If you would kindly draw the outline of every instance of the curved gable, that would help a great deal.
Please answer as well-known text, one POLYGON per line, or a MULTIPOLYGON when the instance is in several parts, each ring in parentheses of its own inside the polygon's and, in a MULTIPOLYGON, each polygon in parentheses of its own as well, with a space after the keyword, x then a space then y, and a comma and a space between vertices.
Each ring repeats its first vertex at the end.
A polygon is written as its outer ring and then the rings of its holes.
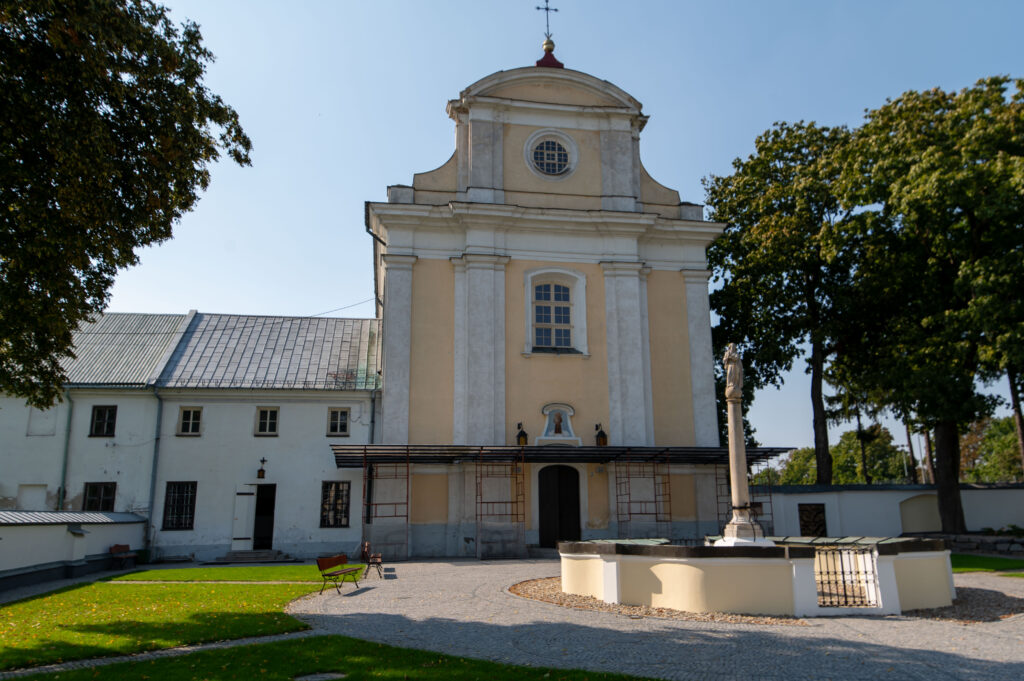
POLYGON ((627 108, 639 113, 642 108, 641 103, 617 86, 582 72, 566 69, 552 69, 533 67, 526 67, 492 74, 474 83, 461 92, 461 98, 478 97, 491 97, 576 106, 627 108))

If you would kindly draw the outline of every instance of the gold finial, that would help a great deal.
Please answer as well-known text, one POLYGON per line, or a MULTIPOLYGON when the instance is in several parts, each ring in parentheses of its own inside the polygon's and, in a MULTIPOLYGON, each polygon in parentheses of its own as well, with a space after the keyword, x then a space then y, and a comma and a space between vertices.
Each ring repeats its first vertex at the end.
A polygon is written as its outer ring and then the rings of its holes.
POLYGON ((555 45, 553 41, 550 37, 547 37, 542 45, 544 51, 548 53, 552 53, 554 49, 555 45))

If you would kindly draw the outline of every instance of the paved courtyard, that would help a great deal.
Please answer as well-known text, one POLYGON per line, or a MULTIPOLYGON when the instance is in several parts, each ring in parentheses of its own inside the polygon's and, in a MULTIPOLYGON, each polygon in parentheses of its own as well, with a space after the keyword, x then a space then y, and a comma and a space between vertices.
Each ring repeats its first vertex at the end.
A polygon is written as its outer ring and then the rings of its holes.
MULTIPOLYGON (((516 664, 614 671, 667 679, 924 679, 1024 680, 1024 614, 1000 621, 966 625, 953 622, 900 617, 848 617, 807 620, 810 626, 777 626, 631 618, 616 614, 569 609, 508 594, 506 588, 517 581, 558 575, 560 565, 554 560, 517 561, 438 561, 389 564, 386 580, 372 575, 355 587, 346 583, 340 596, 332 590, 296 601, 288 610, 324 633, 336 633, 385 643, 516 664)), ((1024 580, 981 573, 956 575, 957 586, 999 589, 1024 599, 1024 580)))

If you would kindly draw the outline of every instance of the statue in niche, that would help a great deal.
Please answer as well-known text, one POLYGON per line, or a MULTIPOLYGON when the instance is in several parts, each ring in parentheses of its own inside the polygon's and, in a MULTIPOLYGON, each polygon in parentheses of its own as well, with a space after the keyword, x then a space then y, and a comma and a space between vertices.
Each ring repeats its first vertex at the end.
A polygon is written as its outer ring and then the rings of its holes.
POLYGON ((561 412, 556 411, 553 415, 553 433, 560 436, 563 432, 562 428, 563 416, 561 412))
POLYGON ((736 347, 735 343, 730 343, 727 348, 723 358, 723 362, 726 370, 726 382, 725 395, 727 399, 742 399, 743 373, 741 359, 736 347))

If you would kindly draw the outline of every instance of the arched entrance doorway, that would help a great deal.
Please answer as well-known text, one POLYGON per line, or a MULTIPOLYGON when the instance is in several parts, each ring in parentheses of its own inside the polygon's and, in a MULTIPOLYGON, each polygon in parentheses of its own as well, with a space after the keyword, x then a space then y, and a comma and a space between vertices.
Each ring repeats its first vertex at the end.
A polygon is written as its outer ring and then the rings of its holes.
POLYGON ((579 474, 575 468, 563 465, 553 465, 539 470, 538 487, 539 515, 539 544, 543 547, 556 547, 558 541, 577 541, 581 538, 580 519, 579 474))

